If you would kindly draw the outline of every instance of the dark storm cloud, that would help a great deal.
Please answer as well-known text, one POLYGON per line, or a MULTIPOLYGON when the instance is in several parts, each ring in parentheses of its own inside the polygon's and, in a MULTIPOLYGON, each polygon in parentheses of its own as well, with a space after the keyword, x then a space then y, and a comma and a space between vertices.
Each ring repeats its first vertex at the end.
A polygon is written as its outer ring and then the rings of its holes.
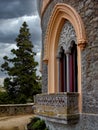
POLYGON ((1 33, 0 33, 0 42, 6 43, 9 42, 7 43, 12 43, 12 40, 14 43, 16 35, 17 34, 12 33, 14 34, 11 33, 3 35, 5 34, 1 33))
MULTIPOLYGON (((40 58, 41 44, 41 35, 40 20, 36 7, 36 0, 0 0, 0 66, 3 62, 3 56, 7 55, 8 57, 12 56, 10 50, 17 47, 16 46, 15 39, 16 39, 19 33, 19 30, 22 25, 23 22, 26 21, 30 30, 31 36, 31 40, 34 46, 34 50, 37 54, 35 58, 38 62, 40 62, 40 58)), ((0 81, 4 79, 7 76, 4 73, 0 72, 0 81)))
POLYGON ((4 19, 13 18, 20 17, 26 15, 30 16, 31 15, 36 15, 37 11, 36 8, 36 0, 0 0, 0 19, 4 19))
POLYGON ((40 28, 40 20, 39 17, 36 17, 36 19, 34 21, 33 20, 32 21, 30 21, 29 26, 30 26, 30 31, 32 35, 31 40, 32 40, 33 44, 36 44, 36 45, 41 45, 41 43, 40 42, 41 42, 41 28, 40 28), (33 24, 34 26, 31 25, 33 24), (40 42, 39 41, 40 41, 40 42))
POLYGON ((39 45, 39 41, 41 41, 41 36, 40 21, 37 10, 36 5, 36 0, 4 0, 0 0, 0 42, 3 43, 10 43, 12 44, 15 40, 17 36, 19 33, 20 26, 21 26, 24 21, 26 21, 29 26, 31 35, 31 39, 33 43, 34 44, 35 44, 39 45))
POLYGON ((40 20, 38 16, 26 16, 24 17, 6 20, 1 20, 0 23, 1 27, 0 25, 0 42, 7 43, 12 43, 14 42, 16 38, 19 33, 20 26, 22 26, 22 24, 25 20, 27 22, 28 26, 28 27, 30 30, 31 35, 31 39, 33 43, 34 44, 35 44, 39 45, 39 41, 41 41, 41 33, 40 24, 40 20))

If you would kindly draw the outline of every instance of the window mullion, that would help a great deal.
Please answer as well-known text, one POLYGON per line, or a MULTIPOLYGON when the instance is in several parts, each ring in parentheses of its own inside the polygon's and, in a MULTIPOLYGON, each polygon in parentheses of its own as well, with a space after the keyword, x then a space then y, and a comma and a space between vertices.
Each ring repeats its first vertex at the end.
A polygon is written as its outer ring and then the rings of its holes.
POLYGON ((69 53, 66 53, 66 61, 67 73, 67 92, 70 92, 70 85, 69 82, 70 84, 69 75, 69 53))

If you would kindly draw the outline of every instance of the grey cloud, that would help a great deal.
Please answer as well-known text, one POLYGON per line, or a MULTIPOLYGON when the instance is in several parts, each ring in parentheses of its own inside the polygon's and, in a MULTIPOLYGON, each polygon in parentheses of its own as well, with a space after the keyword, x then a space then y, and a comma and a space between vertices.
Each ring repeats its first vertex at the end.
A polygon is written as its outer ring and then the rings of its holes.
MULTIPOLYGON (((0 66, 3 62, 3 56, 6 55, 9 57, 11 56, 10 54, 10 50, 15 47, 15 40, 19 32, 20 27, 24 21, 26 21, 29 27, 31 35, 31 40, 34 46, 34 50, 37 54, 35 58, 39 63, 40 56, 41 44, 41 36, 40 21, 36 8, 36 0, 0 0, 0 66)), ((0 77, 5 77, 6 75, 4 73, 0 72, 0 77)))
POLYGON ((33 43, 34 44, 35 44, 41 47, 41 34, 40 21, 39 17, 35 17, 37 18, 33 21, 30 21, 29 23, 31 35, 32 35, 31 39, 33 43), (35 26, 32 26, 33 25, 35 26))
POLYGON ((24 21, 26 21, 30 30, 31 36, 31 40, 33 43, 34 44, 40 45, 40 42, 38 41, 41 41, 41 33, 40 24, 40 20, 37 14, 36 17, 31 16, 29 17, 22 17, 17 19, 1 20, 0 23, 1 24, 0 29, 0 42, 7 43, 12 43, 14 42, 16 38, 19 33, 20 26, 21 26, 24 21))
POLYGON ((36 31, 32 31, 31 33, 32 35, 31 39, 33 43, 34 44, 39 45, 41 48, 41 31, 36 29, 36 31))
POLYGON ((36 5, 36 0, 0 0, 0 18, 3 19, 11 18, 20 17, 26 15, 30 15, 28 16, 32 15, 36 15, 37 14, 36 5))
POLYGON ((1 71, 0 74, 0 79, 3 78, 7 77, 7 74, 1 71))
POLYGON ((8 43, 6 42, 11 43, 15 41, 15 38, 16 34, 12 34, 12 33, 5 35, 1 33, 0 34, 0 42, 6 43, 8 43))
MULTIPOLYGON (((3 58, 6 54, 8 57, 12 57, 11 56, 10 50, 13 48, 17 48, 16 47, 14 43, 13 44, 5 43, 7 44, 1 43, 0 44, 0 67, 4 61, 3 58)), ((7 76, 4 71, 3 73, 1 70, 1 66, 0 68, 0 79, 2 77, 3 78, 7 76)))

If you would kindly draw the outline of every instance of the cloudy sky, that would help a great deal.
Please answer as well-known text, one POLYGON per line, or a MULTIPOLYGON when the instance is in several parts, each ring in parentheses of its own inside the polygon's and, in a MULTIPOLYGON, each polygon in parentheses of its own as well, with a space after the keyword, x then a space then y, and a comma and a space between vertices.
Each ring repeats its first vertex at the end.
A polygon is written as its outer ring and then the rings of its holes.
MULTIPOLYGON (((11 55, 10 51, 12 48, 16 48, 16 45, 15 40, 19 32, 20 27, 24 21, 26 21, 29 27, 31 35, 31 39, 34 46, 35 50, 37 53, 36 60, 39 61, 40 59, 41 41, 41 34, 40 23, 40 19, 37 10, 36 4, 36 0, 0 0, 0 67, 3 61, 3 55, 4 57, 6 55, 10 57, 11 55)), ((2 82, 2 80, 5 76, 0 70, 0 85, 2 82)))

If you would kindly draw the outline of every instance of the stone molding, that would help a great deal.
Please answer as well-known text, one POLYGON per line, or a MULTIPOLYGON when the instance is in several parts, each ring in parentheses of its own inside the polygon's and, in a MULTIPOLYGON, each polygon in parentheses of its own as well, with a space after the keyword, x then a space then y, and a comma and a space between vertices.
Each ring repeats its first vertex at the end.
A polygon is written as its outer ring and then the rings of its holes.
POLYGON ((54 37, 56 40, 56 34, 59 33, 62 26, 64 22, 64 20, 68 20, 73 26, 75 30, 77 39, 77 45, 82 49, 84 48, 87 42, 85 30, 82 20, 78 13, 77 13, 75 9, 68 5, 63 3, 58 3, 60 4, 56 4, 54 8, 51 16, 50 17, 50 18, 47 29, 46 34, 45 40, 44 43, 44 59, 42 59, 46 62, 48 62, 50 47, 51 44, 53 44, 52 42, 54 37))
POLYGON ((51 0, 43 0, 41 11, 41 15, 42 17, 47 7, 51 0))

